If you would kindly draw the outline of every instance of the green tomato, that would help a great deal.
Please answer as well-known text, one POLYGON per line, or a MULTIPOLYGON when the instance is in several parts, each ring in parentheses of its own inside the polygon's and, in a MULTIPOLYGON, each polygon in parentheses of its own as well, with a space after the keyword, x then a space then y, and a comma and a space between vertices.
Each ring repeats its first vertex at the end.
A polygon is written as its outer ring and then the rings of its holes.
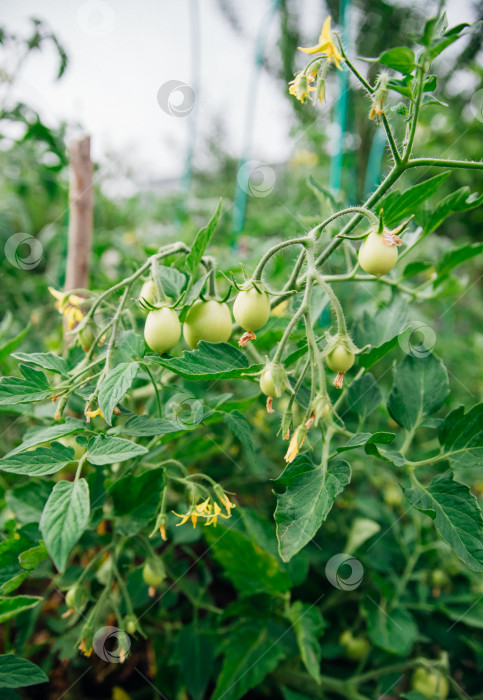
POLYGON ((235 320, 241 328, 247 331, 255 331, 263 327, 269 319, 271 309, 268 294, 264 292, 258 292, 254 287, 246 291, 240 291, 235 300, 233 307, 233 313, 235 320))
POLYGON ((230 310, 227 304, 213 300, 205 301, 197 300, 187 313, 183 327, 183 335, 188 345, 193 349, 197 347, 200 340, 202 340, 213 343, 225 342, 229 340, 232 332, 232 320, 230 310))
POLYGON ((145 584, 151 587, 155 587, 159 586, 166 577, 163 564, 162 564, 161 560, 156 560, 154 561, 146 561, 143 568, 142 574, 143 580, 145 584))
POLYGON ((146 319, 144 334, 145 340, 150 349, 159 353, 164 353, 173 348, 179 341, 181 334, 181 324, 175 310, 167 307, 163 307, 156 310, 150 311, 146 319))
POLYGON ((378 277, 387 273, 395 267, 398 257, 398 251, 397 246, 385 244, 382 239, 382 234, 372 231, 364 240, 359 250, 358 257, 359 264, 364 271, 370 274, 378 277))
POLYGON ((273 379, 271 370, 267 369, 262 374, 260 377, 260 388, 263 393, 267 396, 278 398, 280 398, 282 394, 282 390, 277 392, 273 379))
POLYGON ((355 357, 353 353, 347 350, 341 342, 327 355, 326 360, 327 366, 333 371, 339 373, 344 373, 350 369, 353 366, 355 357))
POLYGON ((420 693, 429 700, 445 700, 449 692, 449 684, 447 679, 441 674, 437 672, 432 672, 422 668, 416 668, 412 677, 412 689, 420 693))
POLYGON ((94 324, 89 322, 84 328, 79 331, 78 336, 81 347, 86 352, 90 349, 96 337, 96 329, 94 324))
POLYGON ((84 589, 76 586, 74 586, 68 590, 65 596, 65 601, 68 607, 75 610, 78 610, 83 607, 85 603, 87 598, 86 593, 84 589))
POLYGON ((140 290, 139 300, 142 301, 143 299, 152 305, 155 305, 157 299, 157 295, 156 286, 153 280, 148 280, 142 284, 141 291, 140 290))
POLYGON ((385 502, 388 506, 395 507, 401 505, 403 499, 403 495, 401 489, 397 485, 389 484, 384 490, 383 497, 385 502))
POLYGON ((430 573, 430 578, 432 585, 438 588, 445 586, 449 583, 449 579, 445 571, 439 569, 435 569, 430 573))
POLYGON ((370 642, 364 637, 354 637, 350 631, 351 630, 347 630, 342 633, 339 639, 340 644, 345 647, 345 656, 350 660, 355 661, 359 661, 366 657, 371 648, 370 642))

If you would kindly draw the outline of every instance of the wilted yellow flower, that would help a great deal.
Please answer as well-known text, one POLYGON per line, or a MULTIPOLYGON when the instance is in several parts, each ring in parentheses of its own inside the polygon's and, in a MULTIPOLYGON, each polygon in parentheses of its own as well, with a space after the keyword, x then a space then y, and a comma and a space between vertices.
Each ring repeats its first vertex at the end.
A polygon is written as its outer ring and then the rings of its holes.
POLYGON ((309 96, 309 92, 313 92, 315 89, 315 87, 308 84, 314 80, 314 76, 311 74, 307 76, 303 72, 299 72, 289 84, 289 93, 294 96, 303 103, 307 98, 309 96))
POLYGON ((299 47, 297 48, 307 54, 323 53, 327 57, 329 61, 334 61, 338 69, 342 69, 340 62, 344 60, 334 41, 331 29, 331 17, 329 15, 324 23, 317 45, 307 48, 299 47))
POLYGON ((79 307, 85 300, 77 295, 61 292, 49 286, 49 291, 57 300, 55 305, 59 312, 64 315, 68 322, 68 329, 71 330, 75 325, 81 321, 84 315, 79 307))
POLYGON ((288 463, 292 463, 298 454, 300 449, 304 442, 306 434, 306 431, 300 428, 297 428, 292 437, 284 460, 288 463))
POLYGON ((87 410, 85 413, 86 419, 87 417, 87 422, 90 422, 90 419, 95 417, 100 416, 105 420, 105 418, 100 408, 95 409, 97 410, 87 410))

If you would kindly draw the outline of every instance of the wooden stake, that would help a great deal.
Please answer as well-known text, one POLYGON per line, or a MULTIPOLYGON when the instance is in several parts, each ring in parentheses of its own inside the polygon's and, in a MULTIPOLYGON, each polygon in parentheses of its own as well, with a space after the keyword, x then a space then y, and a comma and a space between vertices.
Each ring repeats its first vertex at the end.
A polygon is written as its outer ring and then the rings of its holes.
POLYGON ((73 142, 69 149, 70 170, 71 174, 69 196, 69 218, 67 262, 65 286, 66 291, 82 288, 87 288, 92 235, 93 215, 93 168, 90 153, 90 136, 86 136, 81 139, 73 142))

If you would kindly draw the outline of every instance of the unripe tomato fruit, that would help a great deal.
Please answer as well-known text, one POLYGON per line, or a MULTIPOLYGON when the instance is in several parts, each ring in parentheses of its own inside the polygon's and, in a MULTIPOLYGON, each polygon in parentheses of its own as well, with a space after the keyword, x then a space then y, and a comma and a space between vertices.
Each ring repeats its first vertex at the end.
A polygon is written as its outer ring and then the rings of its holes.
POLYGON ((275 385, 273 380, 271 371, 268 369, 263 372, 260 378, 260 388, 263 393, 267 396, 278 398, 282 395, 281 391, 277 392, 275 385))
POLYGON ((86 594, 83 588, 74 586, 68 590, 65 596, 65 601, 68 607, 76 610, 82 608, 86 600, 86 594))
POLYGON ((449 687, 448 680, 442 675, 438 673, 429 671, 423 668, 416 668, 412 677, 412 689, 420 693, 425 697, 431 700, 445 700, 449 692, 449 687))
POLYGON ((78 336, 80 344, 83 350, 88 351, 91 347, 96 337, 95 328, 94 324, 88 323, 83 329, 79 331, 78 336))
POLYGON ((445 586, 449 583, 449 579, 445 571, 439 569, 435 569, 430 573, 430 578, 432 585, 438 588, 445 586))
POLYGON ((353 366, 355 357, 353 353, 347 350, 341 342, 327 355, 326 360, 327 366, 333 371, 339 373, 344 373, 350 369, 353 366))
POLYGON ((241 328, 247 331, 255 331, 263 327, 269 319, 270 315, 270 301, 267 293, 263 292, 258 292, 254 287, 246 291, 240 291, 235 300, 233 307, 233 313, 235 320, 241 328))
POLYGON ((371 648, 370 642, 364 637, 354 637, 350 631, 351 630, 347 630, 342 633, 339 639, 340 644, 345 647, 345 656, 350 660, 355 661, 359 661, 366 657, 371 648))
POLYGON ((155 284, 153 280, 148 280, 142 284, 140 293, 139 298, 140 301, 145 300, 154 306, 157 298, 156 288, 155 284))
POLYGON ((187 313, 183 327, 183 335, 188 345, 193 349, 197 347, 200 340, 215 343, 228 341, 232 332, 232 320, 230 310, 227 304, 213 300, 205 301, 197 300, 187 313))
POLYGON ((382 237, 379 233, 372 231, 364 240, 359 250, 358 257, 359 264, 364 271, 375 276, 380 276, 389 272, 396 264, 398 257, 398 250, 396 245, 387 245, 383 242, 382 237))
POLYGON ((385 503, 389 506, 393 507, 401 505, 403 499, 403 495, 401 489, 397 486, 393 484, 389 484, 384 490, 383 496, 385 503))
POLYGON ((72 434, 58 438, 56 441, 62 444, 67 447, 71 447, 74 448, 75 454, 75 460, 78 460, 85 454, 87 447, 86 445, 80 445, 72 434))
POLYGON ((160 585, 166 576, 160 572, 162 571, 156 571, 148 560, 144 565, 142 573, 143 580, 146 585, 156 587, 160 585))
POLYGON ((159 353, 164 353, 173 348, 179 340, 181 335, 181 324, 175 310, 167 307, 163 307, 156 310, 150 311, 146 319, 144 334, 146 342, 150 349, 159 353))

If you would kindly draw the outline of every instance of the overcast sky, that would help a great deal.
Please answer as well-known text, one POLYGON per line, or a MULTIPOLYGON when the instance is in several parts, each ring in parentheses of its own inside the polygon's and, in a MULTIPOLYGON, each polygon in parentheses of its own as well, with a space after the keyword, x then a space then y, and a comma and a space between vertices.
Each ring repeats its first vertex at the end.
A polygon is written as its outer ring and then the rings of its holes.
MULTIPOLYGON (((180 174, 183 168, 189 120, 196 116, 200 134, 209 134, 212 123, 221 115, 227 128, 227 142, 232 154, 239 154, 242 148, 245 118, 256 37, 262 22, 269 16, 271 0, 237 0, 237 12, 242 15, 247 36, 242 38, 233 31, 214 0, 1 0, 2 20, 9 30, 26 30, 28 17, 35 16, 47 21, 67 49, 70 61, 66 74, 56 84, 53 80, 56 69, 52 50, 33 57, 26 66, 16 90, 17 96, 37 109, 48 123, 53 125, 64 119, 70 122, 79 122, 92 137, 94 158, 102 161, 105 154, 112 150, 149 179, 180 174), (191 86, 195 78, 191 64, 194 57, 201 80, 192 114, 187 117, 171 116, 158 105, 158 89, 167 82, 176 80, 191 86), (200 51, 193 57, 189 13, 194 3, 198 3, 200 51)), ((289 134, 292 118, 290 107, 273 80, 262 72, 259 88, 252 152, 252 157, 268 162, 278 162, 288 157, 293 147, 289 134)), ((326 12, 320 0, 301 0, 306 28, 315 37, 326 12)), ((449 22, 473 21, 471 0, 451 0, 448 4, 449 22)), ((275 19, 268 30, 268 46, 273 46, 278 30, 275 19)), ((188 106, 192 94, 188 91, 186 98, 188 106)), ((170 110, 176 109, 176 100, 170 110)))

